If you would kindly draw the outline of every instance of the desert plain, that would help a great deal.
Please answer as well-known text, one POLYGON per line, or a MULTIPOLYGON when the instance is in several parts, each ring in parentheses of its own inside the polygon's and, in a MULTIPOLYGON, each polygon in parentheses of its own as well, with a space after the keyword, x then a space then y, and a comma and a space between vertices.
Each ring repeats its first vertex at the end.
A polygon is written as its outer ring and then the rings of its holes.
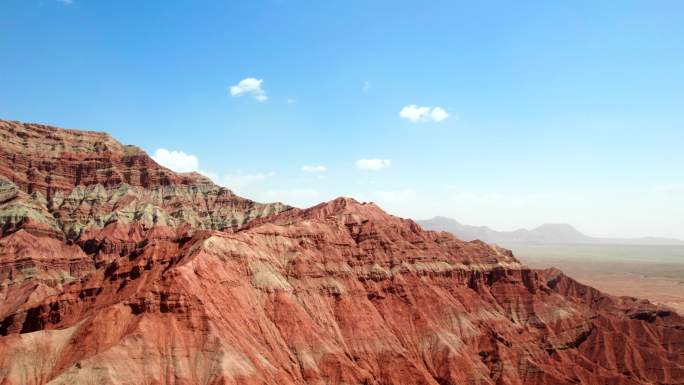
POLYGON ((512 250, 521 261, 530 267, 540 269, 556 267, 581 282, 613 295, 642 298, 671 307, 681 314, 684 314, 684 246, 648 245, 593 245, 561 244, 504 244, 503 246, 512 250))

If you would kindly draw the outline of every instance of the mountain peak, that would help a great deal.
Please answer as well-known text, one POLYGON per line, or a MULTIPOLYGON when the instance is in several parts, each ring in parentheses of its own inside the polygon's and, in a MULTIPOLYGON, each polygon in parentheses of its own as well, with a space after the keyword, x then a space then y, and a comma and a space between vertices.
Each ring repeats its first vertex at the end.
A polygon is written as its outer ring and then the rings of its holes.
POLYGON ((207 185, 211 180, 198 174, 179 174, 159 165, 143 151, 135 146, 124 146, 106 133, 93 131, 81 131, 62 129, 46 125, 0 120, 0 140, 4 143, 0 149, 1 173, 14 183, 27 192, 39 191, 47 197, 58 191, 68 192, 77 186, 87 186, 97 184, 105 186, 115 186, 124 183, 134 186, 149 188, 172 185, 207 185))
POLYGON ((520 264, 509 250, 479 241, 463 242, 448 234, 422 230, 415 222, 390 215, 376 205, 342 197, 305 209, 253 202, 191 174, 177 174, 158 165, 134 146, 123 146, 108 136, 2 121, 0 131, 0 275, 0 383, 20 385, 67 384, 267 384, 298 385, 321 384, 425 385, 448 384, 624 384, 683 383, 681 363, 684 322, 676 313, 645 302, 619 300, 582 285, 561 274, 541 274, 520 264), (650 338, 634 336, 637 329, 650 338), (648 363, 632 357, 649 357, 648 363))
POLYGON ((82 131, 63 129, 46 125, 0 120, 0 183, 5 191, 14 194, 14 199, 0 202, 0 219, 6 219, 2 232, 10 232, 22 228, 36 232, 50 232, 57 237, 77 238, 82 231, 91 227, 101 228, 113 221, 128 223, 142 221, 150 225, 157 224, 175 227, 188 223, 194 227, 214 229, 236 229, 253 219, 285 210, 289 207, 280 203, 263 204, 239 197, 227 189, 217 186, 208 178, 196 172, 177 173, 158 164, 137 146, 123 145, 106 133, 94 131, 82 131))
POLYGON ((579 231, 571 225, 566 223, 546 223, 536 227, 533 231, 549 231, 568 232, 579 233, 579 231))
POLYGON ((531 230, 523 229, 512 231, 496 231, 484 226, 474 226, 464 225, 454 220, 443 217, 436 217, 431 220, 417 221, 420 225, 427 229, 439 231, 447 231, 466 241, 478 239, 487 242, 501 244, 515 243, 570 244, 633 244, 656 245, 683 245, 684 241, 675 239, 651 237, 633 238, 598 238, 585 235, 568 223, 549 223, 543 224, 531 230))

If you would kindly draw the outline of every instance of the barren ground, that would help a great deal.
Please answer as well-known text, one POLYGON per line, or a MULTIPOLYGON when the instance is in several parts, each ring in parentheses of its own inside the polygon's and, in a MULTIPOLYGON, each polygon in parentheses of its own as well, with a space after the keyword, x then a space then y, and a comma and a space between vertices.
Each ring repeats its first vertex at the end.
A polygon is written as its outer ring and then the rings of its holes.
POLYGON ((533 268, 557 267, 579 281, 611 294, 649 299, 653 302, 665 304, 684 314, 684 247, 680 246, 593 245, 546 245, 508 244, 503 246, 511 249, 522 262, 533 268))

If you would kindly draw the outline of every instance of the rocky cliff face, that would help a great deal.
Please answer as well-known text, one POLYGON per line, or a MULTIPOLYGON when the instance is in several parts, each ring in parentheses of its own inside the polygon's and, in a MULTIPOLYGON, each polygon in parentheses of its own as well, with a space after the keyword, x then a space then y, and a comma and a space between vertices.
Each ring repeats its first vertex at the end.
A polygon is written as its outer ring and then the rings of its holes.
POLYGON ((245 200, 195 174, 176 174, 155 164, 141 150, 121 145, 106 135, 0 121, 0 174, 0 215, 3 225, 0 241, 0 384, 431 384, 684 384, 684 320, 674 312, 635 299, 611 297, 576 282, 557 271, 533 271, 521 265, 509 251, 480 242, 463 242, 446 233, 423 231, 416 223, 389 215, 373 204, 342 198, 303 210, 245 200))
POLYGON ((21 227, 35 233, 41 233, 72 240, 76 240, 85 229, 104 226, 115 221, 121 224, 163 225, 175 228, 183 224, 200 229, 235 230, 252 219, 276 213, 288 208, 281 204, 261 204, 237 196, 227 189, 216 186, 207 178, 197 173, 175 173, 157 164, 139 148, 120 144, 105 133, 68 130, 42 125, 0 121, 0 219, 3 233, 12 232, 21 227))

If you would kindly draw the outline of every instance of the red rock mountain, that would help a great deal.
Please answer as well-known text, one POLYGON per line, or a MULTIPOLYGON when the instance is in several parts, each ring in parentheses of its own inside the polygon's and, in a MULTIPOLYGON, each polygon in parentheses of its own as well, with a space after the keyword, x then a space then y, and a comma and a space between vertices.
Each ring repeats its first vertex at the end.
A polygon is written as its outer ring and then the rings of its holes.
POLYGON ((139 148, 121 145, 106 134, 0 120, 0 384, 299 384, 431 385, 522 384, 684 384, 684 319, 673 311, 633 298, 615 298, 578 283, 557 270, 533 271, 520 264, 510 251, 478 241, 463 242, 448 234, 422 230, 416 223, 389 215, 373 204, 342 198, 303 210, 276 204, 261 204, 239 197, 198 174, 178 174, 156 164, 139 148))

